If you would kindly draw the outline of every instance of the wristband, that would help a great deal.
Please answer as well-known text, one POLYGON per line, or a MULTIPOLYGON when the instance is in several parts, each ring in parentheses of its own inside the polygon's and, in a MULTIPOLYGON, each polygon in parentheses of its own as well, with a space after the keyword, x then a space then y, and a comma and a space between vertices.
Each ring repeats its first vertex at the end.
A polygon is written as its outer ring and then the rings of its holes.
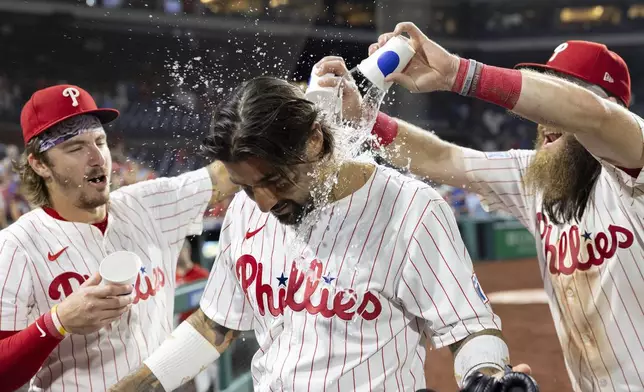
POLYGON ((156 377, 166 391, 174 390, 193 378, 210 364, 219 358, 220 354, 213 344, 209 342, 206 338, 189 323, 184 320, 172 333, 148 358, 143 361, 144 363, 156 377))
POLYGON ((63 326, 58 316, 57 312, 58 304, 55 304, 52 308, 50 314, 51 312, 51 316, 53 323, 53 324, 57 332, 62 336, 67 336, 68 332, 63 326))
POLYGON ((398 133, 398 123, 392 118, 384 113, 379 112, 377 116, 376 121, 372 129, 372 134, 376 136, 377 140, 377 145, 384 147, 392 143, 395 139, 398 133))
POLYGON ((493 335, 480 335, 472 338, 463 344, 458 351, 454 359, 454 369, 457 382, 460 388, 463 386, 463 382, 471 375, 484 368, 494 368, 500 371, 504 370, 506 364, 509 363, 509 350, 503 339, 493 335))
POLYGON ((461 58, 452 91, 464 96, 470 96, 498 105, 507 109, 512 110, 518 101, 522 87, 522 73, 518 70, 502 68, 487 65, 471 60, 461 58))
POLYGON ((42 329, 40 324, 36 320, 36 324, 41 337, 48 335, 57 339, 61 340, 65 337, 56 327, 54 323, 51 311, 42 315, 40 319, 44 325, 44 330, 42 329))
POLYGON ((453 85, 451 91, 461 94, 462 92, 466 77, 469 71, 470 63, 467 59, 460 58, 459 68, 453 85))
POLYGON ((512 110, 518 101, 522 87, 522 75, 519 70, 502 68, 486 65, 476 68, 475 77, 477 81, 476 89, 472 88, 468 95, 498 105, 507 109, 512 110))

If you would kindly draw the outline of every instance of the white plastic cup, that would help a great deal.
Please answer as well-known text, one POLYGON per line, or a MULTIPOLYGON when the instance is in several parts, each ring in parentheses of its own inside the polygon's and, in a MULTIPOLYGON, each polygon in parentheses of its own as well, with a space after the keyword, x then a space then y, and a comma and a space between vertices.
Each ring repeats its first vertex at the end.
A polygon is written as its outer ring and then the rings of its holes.
POLYGON ((404 69, 415 54, 415 50, 410 46, 406 39, 400 36, 394 36, 389 41, 370 56, 362 61, 358 66, 359 71, 373 84, 382 90, 387 91, 393 83, 391 82, 385 82, 385 77, 392 73, 400 72, 404 69))
POLYGON ((314 103, 322 110, 329 114, 335 114, 342 106, 342 97, 339 95, 337 87, 323 87, 319 86, 319 81, 321 77, 335 77, 335 74, 330 73, 320 76, 319 77, 316 73, 318 69, 315 65, 312 69, 307 89, 305 93, 305 98, 314 103))
POLYGON ((142 263, 138 255, 129 251, 117 251, 106 256, 101 262, 99 268, 99 272, 102 278, 104 284, 129 284, 134 285, 140 270, 142 263))

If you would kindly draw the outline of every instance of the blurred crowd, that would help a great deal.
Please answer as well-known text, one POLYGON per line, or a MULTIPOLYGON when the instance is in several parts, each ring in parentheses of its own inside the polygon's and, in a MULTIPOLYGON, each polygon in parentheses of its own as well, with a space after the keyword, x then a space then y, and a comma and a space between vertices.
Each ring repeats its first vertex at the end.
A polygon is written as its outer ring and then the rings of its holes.
MULTIPOLYGON (((207 121, 200 121, 198 113, 209 105, 198 98, 202 95, 177 88, 167 87, 167 92, 152 91, 150 81, 132 82, 123 81, 115 84, 83 86, 94 96, 99 106, 118 108, 122 114, 116 129, 111 132, 113 166, 112 189, 157 177, 172 176, 201 167, 204 163, 196 152, 200 138, 196 129, 207 127, 207 121), (148 140, 143 144, 131 143, 130 135, 141 132, 143 125, 156 124, 153 128, 159 139, 148 140), (183 138, 178 148, 168 145, 167 139, 163 140, 163 128, 172 137, 179 135, 183 138), (174 107, 180 107, 182 111, 166 110, 174 107), (164 116, 173 118, 162 120, 164 116)), ((450 140, 449 135, 457 135, 456 143, 484 151, 532 148, 535 135, 535 126, 517 117, 486 103, 457 96, 450 99, 435 99, 426 115, 431 118, 431 128, 444 138, 450 140), (440 134, 443 129, 449 130, 448 134, 440 134)), ((12 161, 17 159, 21 149, 16 144, 0 144, 0 228, 4 228, 31 208, 22 194, 19 179, 12 170, 12 161)), ((11 79, 0 73, 0 122, 17 124, 21 108, 34 90, 51 85, 68 81, 37 79, 13 84, 11 79)), ((486 219, 491 217, 481 204, 478 196, 457 188, 434 184, 442 196, 451 206, 457 218, 486 219)), ((634 111, 644 115, 644 107, 636 99, 634 111)))

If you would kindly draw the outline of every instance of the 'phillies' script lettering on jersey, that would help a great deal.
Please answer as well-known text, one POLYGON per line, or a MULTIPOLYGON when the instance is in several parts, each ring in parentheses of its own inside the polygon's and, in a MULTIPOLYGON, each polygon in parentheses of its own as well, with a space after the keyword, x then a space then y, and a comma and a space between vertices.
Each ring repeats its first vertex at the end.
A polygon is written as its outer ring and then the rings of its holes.
MULTIPOLYGON (((160 267, 152 268, 154 284, 149 276, 145 271, 145 267, 142 267, 134 286, 134 290, 136 294, 132 304, 137 304, 139 300, 146 301, 150 296, 155 296, 159 289, 165 286, 165 275, 160 267), (142 287, 142 282, 141 275, 146 284, 145 288, 142 287)), ((63 294, 67 297, 72 294, 73 290, 72 281, 76 281, 79 286, 89 278, 89 275, 81 275, 76 272, 69 271, 61 274, 55 277, 50 284, 48 291, 49 296, 54 300, 59 300, 63 294)))
POLYGON ((585 231, 581 236, 577 225, 572 225, 567 231, 563 230, 556 244, 551 243, 556 239, 551 236, 553 228, 545 215, 540 212, 536 216, 541 238, 544 242, 544 248, 546 260, 550 257, 549 266, 550 273, 554 275, 561 273, 565 275, 571 275, 575 270, 586 271, 594 265, 598 266, 604 263, 604 259, 610 259, 615 255, 617 248, 628 249, 634 243, 634 236, 631 231, 623 227, 612 224, 608 226, 608 235, 603 232, 598 232, 591 241, 592 234, 585 231), (580 251, 582 247, 580 236, 585 240, 587 260, 580 260, 580 251), (568 253, 570 257, 571 263, 568 267, 564 261, 568 253))
POLYGON ((288 278, 280 279, 280 287, 277 296, 277 304, 275 303, 273 286, 262 282, 263 270, 263 265, 251 255, 243 255, 236 261, 236 273, 245 294, 249 296, 248 290, 251 284, 255 282, 255 296, 257 301, 259 313, 264 316, 266 307, 273 316, 283 315, 286 306, 298 313, 304 309, 312 315, 319 314, 326 318, 337 316, 343 320, 351 320, 356 313, 364 319, 368 321, 376 319, 381 313, 382 307, 380 300, 370 292, 366 292, 361 301, 357 301, 357 295, 353 290, 349 289, 336 292, 331 307, 329 308, 329 298, 332 294, 327 286, 323 285, 320 291, 320 304, 314 305, 311 300, 311 296, 315 293, 322 278, 323 264, 318 260, 313 260, 307 273, 300 272, 297 268, 295 262, 292 263, 291 270, 288 278), (295 297, 297 292, 301 289, 305 283, 303 299, 299 302, 295 297), (281 281, 289 281, 287 286, 285 282, 281 281), (360 303, 356 310, 358 302, 360 303))

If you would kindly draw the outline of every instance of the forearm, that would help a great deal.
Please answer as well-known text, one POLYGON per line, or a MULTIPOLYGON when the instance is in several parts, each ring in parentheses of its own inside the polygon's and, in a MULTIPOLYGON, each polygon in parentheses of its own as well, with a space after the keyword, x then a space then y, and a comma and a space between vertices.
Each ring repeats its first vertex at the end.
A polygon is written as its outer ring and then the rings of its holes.
POLYGON ((400 168, 407 167, 415 175, 434 181, 456 187, 469 186, 465 171, 462 148, 442 140, 433 133, 399 119, 395 119, 398 125, 398 133, 393 142, 385 147, 384 157, 393 165, 400 168))
POLYGON ((606 93, 596 86, 586 88, 559 77, 527 70, 518 71, 474 63, 475 70, 472 78, 462 78, 464 74, 471 75, 472 62, 461 59, 459 68, 452 91, 490 102, 510 110, 524 118, 545 126, 548 131, 555 133, 571 133, 591 153, 616 165, 629 168, 641 168, 644 164, 644 142, 639 124, 628 110, 606 98, 606 93), (596 92, 589 90, 597 88, 596 92))
POLYGON ((500 330, 492 329, 487 329, 471 334, 466 338, 449 346, 454 358, 455 376, 459 385, 468 377, 475 372, 480 372, 486 375, 493 375, 503 370, 505 365, 509 364, 509 355, 507 346, 504 341, 500 330))
POLYGON ((230 182, 228 173, 223 163, 219 161, 215 161, 207 166, 208 171, 212 182, 212 187, 213 193, 209 205, 212 206, 222 201, 235 194, 239 189, 239 187, 230 182))
POLYGON ((597 133, 601 131, 603 125, 611 114, 611 104, 597 95, 584 88, 566 80, 550 75, 527 70, 523 70, 521 92, 515 107, 511 110, 520 116, 537 123, 556 128, 564 132, 579 134, 597 133))
POLYGON ((145 362, 140 368, 130 375, 122 379, 112 390, 117 391, 164 391, 164 385, 169 385, 176 388, 184 381, 191 379, 227 349, 235 338, 239 335, 239 331, 232 330, 218 324, 207 317, 201 310, 197 310, 185 322, 207 342, 196 341, 182 333, 176 333, 181 329, 185 332, 187 325, 180 326, 145 362), (163 369, 171 365, 173 374, 163 369), (204 344, 210 344, 206 348, 204 344))
POLYGON ((47 322, 48 314, 42 316, 32 324, 23 330, 13 333, 4 332, 0 333, 0 379, 6 381, 0 387, 0 391, 12 391, 27 383, 38 371, 46 359, 62 340, 62 336, 56 331, 51 322, 47 322))
POLYGON ((513 112, 523 117, 548 127, 555 131, 572 133, 586 149, 595 155, 608 160, 618 165, 628 167, 641 167, 644 162, 642 132, 632 115, 626 109, 615 103, 603 98, 587 89, 560 78, 531 71, 522 71, 522 91, 513 112))

